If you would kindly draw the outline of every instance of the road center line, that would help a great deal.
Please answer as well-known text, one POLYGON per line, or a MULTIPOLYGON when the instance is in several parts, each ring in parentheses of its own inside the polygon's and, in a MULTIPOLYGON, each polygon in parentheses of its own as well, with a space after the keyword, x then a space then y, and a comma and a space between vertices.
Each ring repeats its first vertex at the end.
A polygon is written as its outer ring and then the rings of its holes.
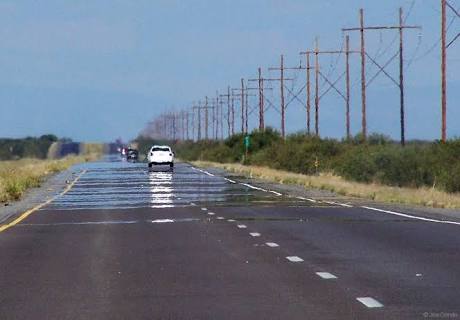
POLYGON ((415 216, 413 215, 405 214, 397 212, 386 210, 370 207, 365 206, 361 206, 361 208, 362 208, 374 211, 381 212, 389 214, 407 218, 424 221, 429 222, 445 224, 460 225, 460 222, 451 221, 445 220, 440 220, 427 218, 415 216))
POLYGON ((288 256, 285 258, 291 262, 294 262, 299 263, 297 262, 301 262, 305 261, 301 258, 297 256, 288 256))
POLYGON ((359 297, 355 299, 366 306, 366 307, 371 308, 379 308, 383 307, 383 304, 371 297, 359 297))

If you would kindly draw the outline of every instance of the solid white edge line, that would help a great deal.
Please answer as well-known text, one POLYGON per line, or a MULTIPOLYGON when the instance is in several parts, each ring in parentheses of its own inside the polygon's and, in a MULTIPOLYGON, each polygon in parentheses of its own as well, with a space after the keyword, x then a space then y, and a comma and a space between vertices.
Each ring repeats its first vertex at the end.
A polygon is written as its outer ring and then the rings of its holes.
POLYGON ((242 185, 249 187, 249 188, 265 192, 266 192, 268 191, 262 188, 256 187, 246 183, 239 183, 242 185))
POLYGON ((275 247, 279 247, 279 245, 277 243, 273 242, 266 242, 265 244, 270 247, 274 248, 275 247))
POLYGON ((383 307, 383 304, 382 304, 378 301, 375 299, 371 297, 359 297, 355 299, 366 306, 366 307, 371 308, 379 308, 383 307))
POLYGON ((392 211, 386 210, 370 207, 365 206, 361 206, 361 208, 362 208, 375 211, 380 212, 386 213, 398 216, 403 217, 429 222, 445 224, 460 225, 460 222, 451 221, 445 220, 440 220, 427 218, 410 215, 392 211))
POLYGON ((282 196, 282 194, 276 191, 270 190, 268 191, 272 193, 273 193, 278 196, 282 196))
POLYGON ((297 256, 288 256, 285 258, 291 262, 294 262, 299 263, 297 262, 301 262, 305 261, 301 258, 297 256))
POLYGON ((231 183, 235 184, 237 182, 235 181, 224 177, 224 181, 225 180, 231 183))
POLYGON ((337 276, 334 275, 328 272, 316 272, 317 275, 323 279, 327 280, 332 279, 337 279, 337 276))

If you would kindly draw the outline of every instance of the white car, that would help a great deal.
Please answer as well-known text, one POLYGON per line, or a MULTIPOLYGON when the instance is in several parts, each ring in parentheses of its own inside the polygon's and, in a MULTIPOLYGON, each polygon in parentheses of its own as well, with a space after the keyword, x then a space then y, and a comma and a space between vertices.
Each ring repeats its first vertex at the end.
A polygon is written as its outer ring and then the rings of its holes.
POLYGON ((172 169, 174 166, 174 154, 170 147, 166 146, 154 145, 150 150, 147 157, 148 161, 148 165, 150 169, 153 165, 169 165, 172 169))

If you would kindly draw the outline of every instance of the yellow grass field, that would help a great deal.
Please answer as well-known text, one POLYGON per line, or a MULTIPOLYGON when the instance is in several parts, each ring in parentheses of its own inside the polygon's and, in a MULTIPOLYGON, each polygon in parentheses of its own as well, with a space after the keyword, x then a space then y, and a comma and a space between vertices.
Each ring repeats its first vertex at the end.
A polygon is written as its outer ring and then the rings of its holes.
POLYGON ((301 185, 307 189, 311 188, 331 191, 340 195, 373 200, 381 202, 416 205, 439 208, 460 208, 460 193, 453 194, 441 191, 431 188, 404 188, 387 186, 376 184, 368 184, 349 181, 332 174, 323 174, 316 176, 311 176, 263 167, 255 166, 246 166, 239 164, 225 164, 201 161, 196 161, 191 164, 201 167, 214 167, 219 168, 246 176, 259 178, 276 183, 301 185))

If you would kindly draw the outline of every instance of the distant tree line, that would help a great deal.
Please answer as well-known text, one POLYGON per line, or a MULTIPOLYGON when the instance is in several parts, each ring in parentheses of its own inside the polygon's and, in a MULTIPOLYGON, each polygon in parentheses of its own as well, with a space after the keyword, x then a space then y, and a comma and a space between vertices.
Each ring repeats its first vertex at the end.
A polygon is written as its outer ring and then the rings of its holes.
POLYGON ((53 143, 58 141, 58 137, 52 134, 47 134, 39 137, 29 137, 17 139, 7 138, 0 138, 0 160, 15 160, 23 158, 33 158, 46 159, 48 151, 50 147, 53 143))

